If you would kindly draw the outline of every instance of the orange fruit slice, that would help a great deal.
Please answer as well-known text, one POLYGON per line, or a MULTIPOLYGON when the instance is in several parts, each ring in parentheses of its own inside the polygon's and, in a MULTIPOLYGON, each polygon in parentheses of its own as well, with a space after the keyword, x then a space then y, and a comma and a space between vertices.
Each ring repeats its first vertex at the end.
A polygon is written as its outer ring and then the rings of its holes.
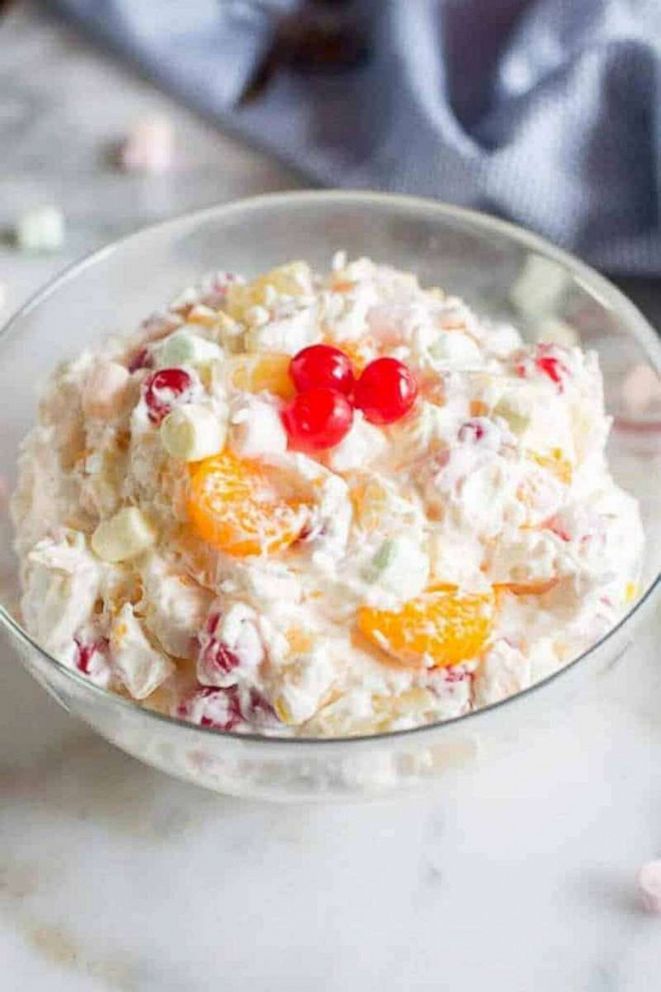
POLYGON ((535 595, 542 595, 554 588, 561 581, 557 576, 551 579, 532 582, 514 583, 516 582, 500 583, 495 588, 502 589, 518 596, 535 595))
POLYGON ((198 536, 221 551, 236 557, 261 554, 270 554, 284 549, 297 539, 307 516, 307 505, 299 500, 287 499, 278 493, 273 481, 261 465, 237 458, 229 450, 195 464, 190 471, 190 485, 187 505, 189 518, 198 536))
POLYGON ((256 353, 239 355, 229 359, 226 365, 229 383, 237 389, 253 393, 267 391, 283 399, 289 399, 293 397, 295 390, 289 371, 291 359, 288 354, 274 353, 256 353))
POLYGON ((445 586, 430 590, 404 604, 399 610, 392 611, 363 607, 358 611, 357 624, 360 631, 366 638, 401 664, 407 666, 422 666, 426 658, 431 659, 431 667, 444 667, 455 665, 474 657, 484 646, 491 632, 495 612, 496 598, 493 591, 481 594, 461 594, 454 588, 445 586))
POLYGON ((471 417, 483 417, 488 415, 489 411, 488 405, 483 401, 478 399, 470 400, 469 409, 471 417))

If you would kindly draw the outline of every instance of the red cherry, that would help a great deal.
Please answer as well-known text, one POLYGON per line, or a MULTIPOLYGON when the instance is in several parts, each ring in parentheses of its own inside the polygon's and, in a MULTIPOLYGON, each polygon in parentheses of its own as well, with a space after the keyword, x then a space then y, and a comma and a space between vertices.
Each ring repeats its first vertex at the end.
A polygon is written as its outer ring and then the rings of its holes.
POLYGON ((158 371, 149 376, 144 384, 144 393, 149 418, 154 424, 158 425, 170 411, 174 403, 184 395, 191 392, 194 383, 188 372, 180 368, 166 368, 158 371))
POLYGON ((353 409, 345 396, 336 390, 323 387, 315 387, 298 394, 283 411, 282 418, 285 428, 294 447, 304 450, 321 450, 336 446, 345 436, 353 423, 353 409))
POLYGON ((372 361, 365 369, 356 384, 354 398, 355 405, 361 410, 368 421, 381 425, 393 423, 403 417, 412 407, 418 394, 418 386, 410 369, 396 358, 384 357, 372 361))
POLYGON ((346 395, 350 395, 354 387, 354 375, 350 359, 346 354, 337 348, 327 345, 319 344, 304 348, 293 357, 290 364, 290 375, 299 393, 315 387, 326 387, 335 389, 346 395))

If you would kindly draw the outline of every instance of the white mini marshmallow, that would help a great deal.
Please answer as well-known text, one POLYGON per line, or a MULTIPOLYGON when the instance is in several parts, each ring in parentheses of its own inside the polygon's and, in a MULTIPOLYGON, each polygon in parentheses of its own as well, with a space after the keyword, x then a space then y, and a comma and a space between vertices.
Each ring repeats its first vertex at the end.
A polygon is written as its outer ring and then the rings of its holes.
POLYGON ((534 319, 543 314, 552 314, 556 311, 563 296, 569 288, 571 280, 565 268, 560 262, 535 254, 527 256, 519 274, 512 286, 509 295, 511 303, 524 315, 534 319))
POLYGON ((142 553, 156 542, 156 532, 139 509, 135 507, 127 507, 120 510, 112 517, 100 523, 91 538, 92 548, 99 558, 112 563, 128 560, 142 553))
POLYGON ((573 347, 579 344, 579 335, 575 328, 566 322, 556 318, 548 317, 539 322, 535 329, 535 336, 537 341, 544 343, 554 343, 568 348, 573 347))
POLYGON ((102 361, 94 365, 85 382, 82 392, 82 407, 86 416, 104 419, 110 419, 120 411, 126 396, 126 390, 130 377, 128 370, 123 366, 115 362, 109 361, 102 361))
POLYGON ((226 419, 213 412, 210 408, 197 404, 185 404, 172 410, 166 417, 160 427, 161 442, 168 453, 173 457, 188 462, 195 462, 219 453, 224 448, 227 430, 226 419))
POLYGON ((174 670, 174 664, 151 645, 144 632, 129 603, 125 603, 113 621, 110 630, 110 654, 116 670, 132 697, 136 699, 143 699, 150 695, 174 670))
POLYGON ((19 219, 17 223, 15 233, 17 245, 22 251, 34 253, 43 253, 59 251, 64 242, 65 232, 65 224, 63 215, 59 207, 48 205, 28 209, 19 219))
POLYGON ((291 726, 300 725, 313 716, 330 692, 337 676, 336 661, 329 652, 326 645, 316 645, 309 652, 302 654, 282 671, 282 680, 281 691, 275 705, 276 712, 282 721, 291 726))
POLYGON ((437 332, 433 341, 429 346, 428 351, 434 367, 441 369, 448 368, 469 368, 481 364, 482 358, 479 347, 468 335, 456 330, 437 332))
POLYGON ((157 173, 165 172, 171 167, 174 155, 174 134, 172 126, 168 118, 162 115, 153 115, 137 122, 130 132, 120 151, 120 164, 126 171, 139 171, 157 173))
POLYGON ((638 889, 643 906, 649 913, 661 914, 661 860, 653 860, 645 864, 640 868, 637 879, 638 889))
MULTIPOLYGON (((264 307, 252 308, 251 314, 253 322, 245 336, 245 347, 248 352, 277 352, 294 356, 305 347, 320 341, 319 322, 317 311, 312 307, 298 309, 289 316, 281 316, 256 324, 255 319, 262 321, 264 307)), ((264 311, 268 317, 268 311, 264 311)))
POLYGON ((327 453, 327 463, 334 472, 343 472, 363 467, 369 464, 381 456, 388 450, 388 441, 384 432, 366 421, 361 411, 355 411, 352 425, 349 431, 339 443, 327 453))
POLYGON ((287 436, 277 408, 272 404, 253 396, 245 396, 238 400, 231 411, 229 444, 233 452, 241 457, 253 458, 285 454, 287 447, 287 436))
POLYGON ((167 337, 157 348, 153 349, 158 367, 165 367, 206 364, 212 361, 222 358, 223 354, 222 350, 217 344, 202 337, 184 326, 167 337))

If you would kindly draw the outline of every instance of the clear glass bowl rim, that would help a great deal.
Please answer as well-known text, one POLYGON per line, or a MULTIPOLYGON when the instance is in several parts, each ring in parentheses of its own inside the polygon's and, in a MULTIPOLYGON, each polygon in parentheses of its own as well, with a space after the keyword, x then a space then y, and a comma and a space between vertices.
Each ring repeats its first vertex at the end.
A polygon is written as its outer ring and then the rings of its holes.
MULTIPOLYGON (((190 211, 142 228, 110 243, 72 263, 35 293, 14 313, 0 330, 0 345, 27 314, 43 303, 61 287, 128 243, 159 231, 175 230, 180 224, 268 207, 286 210, 290 205, 303 203, 358 204, 388 207, 392 205, 427 210, 438 217, 469 223, 488 232, 498 233, 563 265, 578 281, 582 281, 612 309, 619 313, 642 345, 653 367, 661 374, 661 350, 658 337, 638 308, 614 285, 590 266, 536 234, 520 226, 482 212, 422 197, 360 190, 299 190, 262 194, 190 211)), ((506 707, 542 691, 594 654, 631 620, 655 594, 661 582, 661 572, 653 578, 644 592, 627 613, 598 641, 563 668, 521 691, 492 704, 453 718, 410 728, 375 734, 338 737, 284 737, 228 731, 198 725, 148 709, 139 703, 97 686, 60 662, 39 646, 0 603, 0 621, 8 631, 86 693, 121 710, 191 733, 243 742, 304 747, 358 744, 414 737, 478 719, 483 714, 506 707)))

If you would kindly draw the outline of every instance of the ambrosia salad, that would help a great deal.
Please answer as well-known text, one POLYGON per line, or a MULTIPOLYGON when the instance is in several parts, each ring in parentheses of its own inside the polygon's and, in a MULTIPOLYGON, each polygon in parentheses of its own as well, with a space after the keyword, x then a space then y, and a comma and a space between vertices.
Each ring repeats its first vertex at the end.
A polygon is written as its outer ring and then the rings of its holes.
POLYGON ((460 715, 515 693, 569 662, 609 629, 635 594, 643 540, 637 505, 610 477, 604 454, 609 427, 596 355, 556 344, 524 345, 514 327, 478 319, 460 299, 419 286, 416 277, 363 258, 350 262, 339 252, 326 275, 297 260, 248 282, 230 273, 216 273, 144 322, 134 335, 86 353, 55 371, 41 403, 38 423, 23 443, 13 509, 22 577, 24 625, 46 651, 94 683, 196 724, 232 731, 305 736, 341 736, 407 728, 460 715))

